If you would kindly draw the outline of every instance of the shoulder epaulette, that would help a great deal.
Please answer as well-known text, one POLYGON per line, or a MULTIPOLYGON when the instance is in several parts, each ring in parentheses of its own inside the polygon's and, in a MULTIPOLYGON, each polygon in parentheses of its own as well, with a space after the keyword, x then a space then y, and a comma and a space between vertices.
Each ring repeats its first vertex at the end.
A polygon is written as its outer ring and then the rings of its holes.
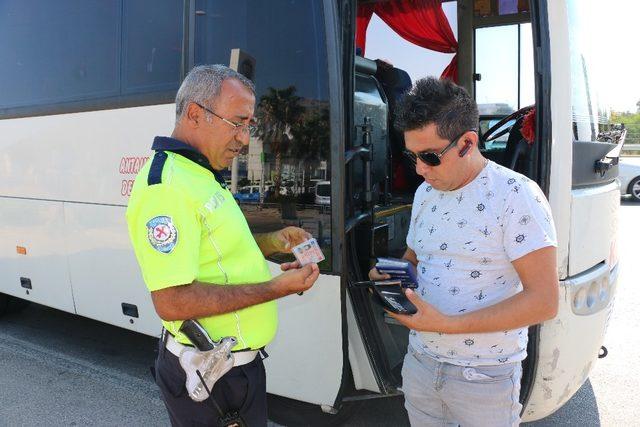
POLYGON ((157 151, 155 154, 150 167, 148 177, 148 184, 149 186, 161 183, 162 179, 162 173, 165 162, 167 158, 166 152, 162 151, 157 151))

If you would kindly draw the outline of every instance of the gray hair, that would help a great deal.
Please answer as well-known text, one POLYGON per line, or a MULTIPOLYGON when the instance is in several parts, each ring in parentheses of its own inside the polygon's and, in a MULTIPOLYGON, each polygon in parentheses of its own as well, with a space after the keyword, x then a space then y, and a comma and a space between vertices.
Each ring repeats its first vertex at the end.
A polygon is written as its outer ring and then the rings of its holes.
POLYGON ((255 88, 253 83, 243 75, 232 69, 223 65, 216 64, 214 65, 200 65, 193 68, 186 76, 177 93, 175 102, 176 106, 176 123, 182 118, 190 102, 192 102, 211 107, 211 104, 219 94, 224 80, 233 78, 238 80, 255 95, 255 88))

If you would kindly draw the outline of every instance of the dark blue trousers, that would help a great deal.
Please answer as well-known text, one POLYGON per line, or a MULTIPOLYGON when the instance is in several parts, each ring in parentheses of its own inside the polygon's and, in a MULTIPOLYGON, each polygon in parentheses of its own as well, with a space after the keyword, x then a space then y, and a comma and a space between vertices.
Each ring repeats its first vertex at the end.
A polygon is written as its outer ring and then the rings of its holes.
MULTIPOLYGON (((238 412, 247 426, 254 427, 267 426, 266 387, 265 369, 259 353, 253 362, 233 368, 215 383, 212 394, 223 413, 238 412)), ((155 365, 155 374, 156 382, 161 391, 165 405, 168 411, 172 426, 219 426, 221 417, 213 402, 209 399, 202 402, 194 402, 189 396, 185 387, 186 375, 180 365, 177 357, 168 351, 160 340, 158 356, 155 365)))

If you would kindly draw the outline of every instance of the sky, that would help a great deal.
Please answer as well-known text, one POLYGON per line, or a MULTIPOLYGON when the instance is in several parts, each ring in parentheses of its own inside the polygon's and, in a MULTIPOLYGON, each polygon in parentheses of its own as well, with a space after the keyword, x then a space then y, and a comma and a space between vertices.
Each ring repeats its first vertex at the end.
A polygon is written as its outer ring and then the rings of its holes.
POLYGON ((600 76, 605 83, 606 90, 602 95, 606 97, 614 111, 626 111, 637 112, 636 104, 640 99, 640 63, 638 30, 640 14, 640 3, 636 0, 609 0, 600 2, 602 6, 595 7, 591 10, 599 17, 599 21, 603 23, 599 30, 601 34, 608 34, 594 39, 595 51, 601 52, 601 63, 600 76))
MULTIPOLYGON (((606 102, 613 111, 636 111, 636 104, 640 99, 640 56, 638 52, 638 18, 640 18, 640 0, 574 0, 579 7, 588 7, 601 24, 594 29, 593 46, 593 51, 596 55, 594 76, 599 78, 600 99, 606 102)), ((366 55, 369 59, 383 58, 406 70, 414 81, 418 78, 430 75, 440 75, 452 58, 454 54, 443 54, 429 51, 405 41, 374 14, 368 29, 366 55)), ((513 54, 517 51, 515 46, 505 46, 504 28, 488 30, 481 36, 486 44, 494 47, 500 58, 500 67, 496 65, 499 61, 487 61, 477 64, 480 72, 484 72, 484 80, 478 83, 478 103, 504 102, 516 107, 517 81, 512 77, 508 79, 510 69, 517 69, 517 60, 513 54)), ((445 2, 442 7, 450 22, 453 31, 457 36, 456 2, 445 2)), ((534 94, 530 90, 521 89, 520 106, 527 105, 534 94)), ((532 65, 531 52, 527 52, 521 64, 523 71, 532 65)), ((527 81, 521 81, 521 88, 529 86, 527 81)), ((523 42, 529 26, 523 28, 523 42)))

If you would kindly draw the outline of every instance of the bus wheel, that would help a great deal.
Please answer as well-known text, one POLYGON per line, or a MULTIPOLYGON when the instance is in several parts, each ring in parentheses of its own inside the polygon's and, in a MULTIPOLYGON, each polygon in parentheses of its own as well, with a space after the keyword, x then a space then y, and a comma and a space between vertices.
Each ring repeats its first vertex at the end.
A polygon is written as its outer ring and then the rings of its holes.
POLYGON ((0 317, 6 314, 13 313, 17 313, 23 310, 31 304, 30 301, 8 295, 0 293, 0 317))
POLYGON ((307 426, 336 426, 342 424, 356 413, 362 405, 363 402, 348 402, 343 404, 339 409, 338 413, 334 414, 325 413, 321 410, 320 406, 274 395, 268 393, 267 398, 267 404, 269 420, 288 427, 307 426))
POLYGON ((0 316, 4 315, 7 311, 9 306, 10 296, 3 294, 0 293, 0 316))

